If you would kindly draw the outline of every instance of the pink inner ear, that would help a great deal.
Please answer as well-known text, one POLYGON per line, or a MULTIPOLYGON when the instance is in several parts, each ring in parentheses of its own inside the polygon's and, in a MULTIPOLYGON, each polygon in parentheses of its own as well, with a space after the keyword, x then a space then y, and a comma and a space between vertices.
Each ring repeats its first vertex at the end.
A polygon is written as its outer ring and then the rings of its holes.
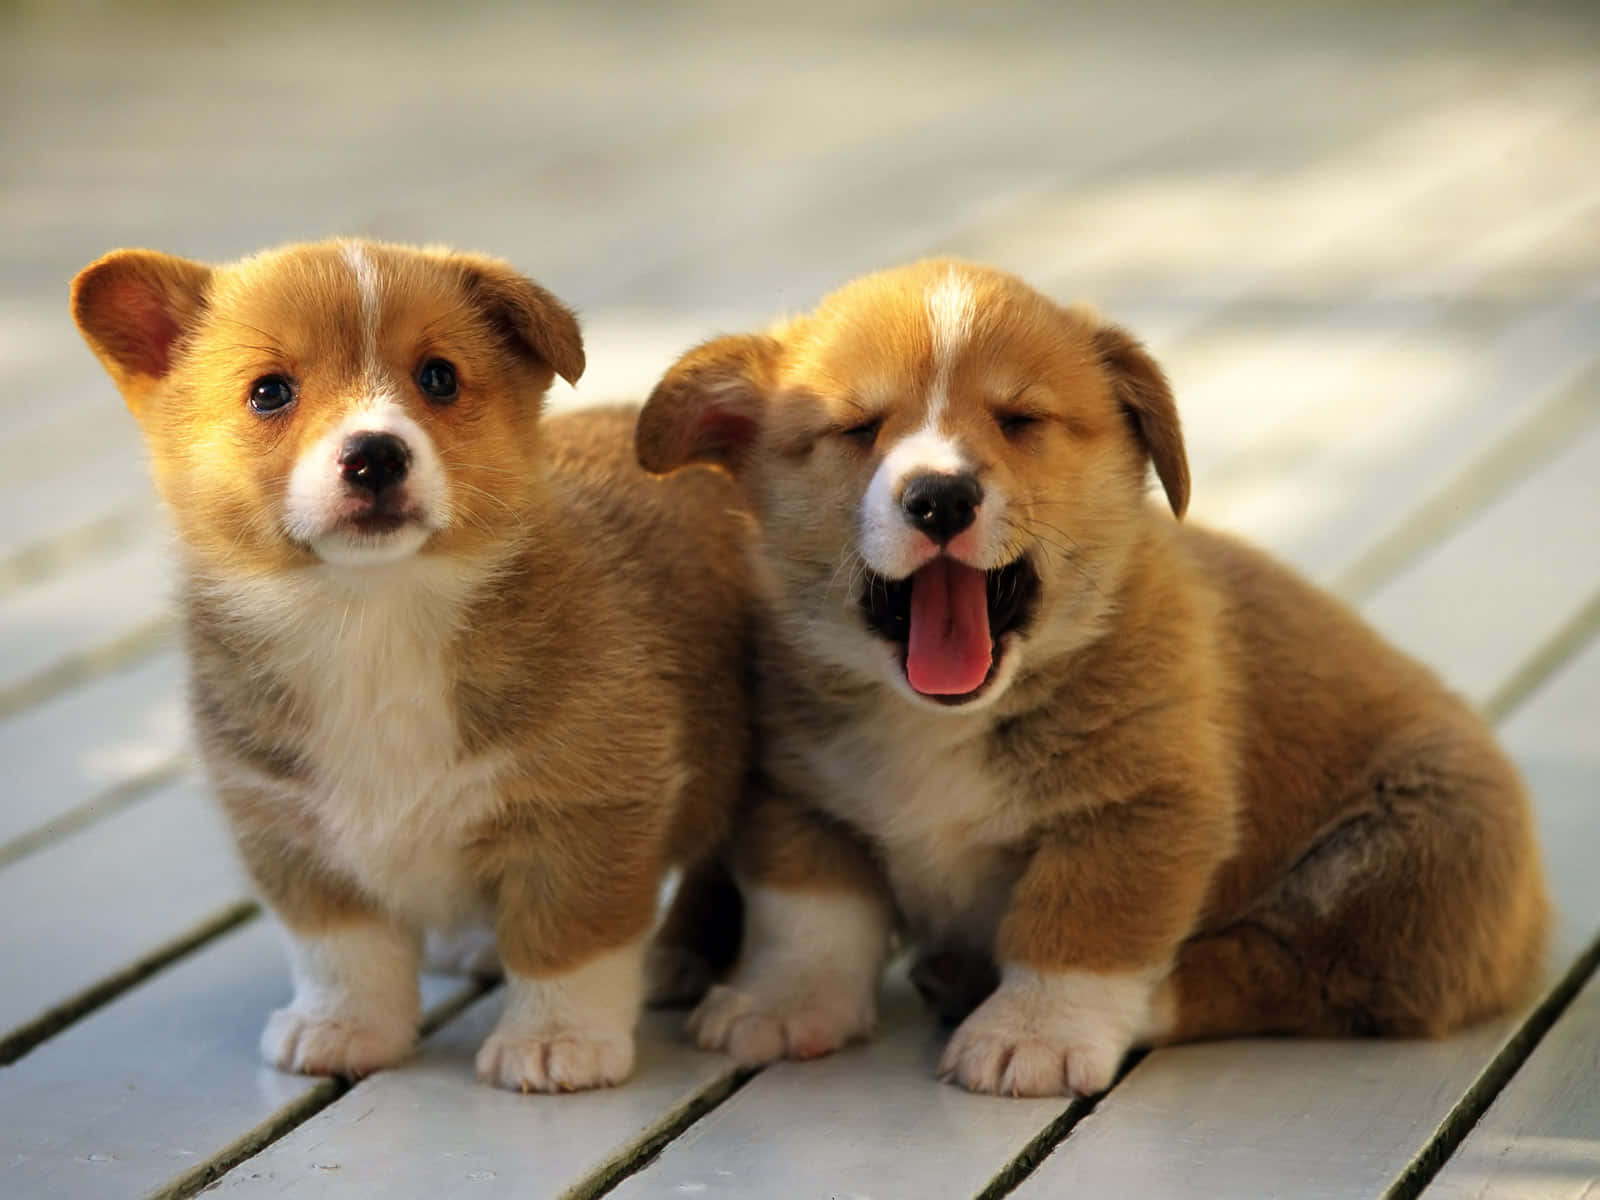
POLYGON ((736 460, 742 451, 754 440, 758 429, 757 423, 750 417, 724 409, 709 408, 700 415, 695 425, 691 443, 695 450, 695 456, 720 461, 736 460))
POLYGON ((159 288, 146 281, 131 278, 112 281, 106 285, 96 301, 97 308, 107 318, 106 341, 120 363, 131 372, 155 378, 163 378, 171 367, 171 348, 180 333, 179 325, 168 312, 159 288))

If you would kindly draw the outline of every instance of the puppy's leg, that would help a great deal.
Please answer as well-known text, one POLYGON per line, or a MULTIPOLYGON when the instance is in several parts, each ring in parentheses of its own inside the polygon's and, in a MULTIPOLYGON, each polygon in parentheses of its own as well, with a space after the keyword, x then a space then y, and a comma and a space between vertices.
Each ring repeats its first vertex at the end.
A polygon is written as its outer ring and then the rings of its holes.
MULTIPOLYGON (((376 912, 355 887, 272 831, 239 827, 237 841, 246 866, 261 893, 280 920, 288 939, 295 994, 290 1005, 271 1014, 259 1041, 263 1058, 280 1069, 311 1074, 364 1075, 405 1058, 415 1044, 420 1014, 418 935, 376 912)), ((226 805, 234 812, 241 799, 222 793, 226 805)))
POLYGON ((1000 982, 997 968, 991 956, 960 945, 942 945, 919 949, 909 976, 923 999, 945 1024, 956 1025, 967 1016, 994 991, 1000 982))
POLYGON ((1461 727, 1392 737, 1353 792, 1342 814, 1321 830, 1273 888, 1237 921, 1185 943, 1159 1003, 1174 1014, 1169 1040, 1263 1033, 1434 1036, 1514 1006, 1537 980, 1547 917, 1539 860, 1517 774, 1480 729, 1461 727))
POLYGON ((954 1032, 940 1063, 941 1075, 975 1091, 1017 1095, 1092 1094, 1109 1086, 1124 1055, 1132 1046, 1162 1033, 1166 1015, 1155 1006, 1156 989, 1168 971, 1179 941, 1193 925, 1211 874, 1208 806, 1194 797, 1144 798, 1139 802, 1098 811, 1063 828, 1040 844, 1016 887, 996 941, 1001 984, 954 1032), (1185 839, 1193 860, 1174 852, 1173 829, 1185 822, 1199 836, 1185 839))
POLYGON ((416 1040, 420 1014, 418 982, 419 946, 416 934, 370 916, 312 929, 287 927, 295 991, 290 1005, 271 1014, 259 1042, 265 1059, 280 1069, 310 1074, 330 1074, 358 1077, 407 1058, 416 1040))
POLYGON ((550 1092, 579 1090, 620 1083, 631 1073, 634 1061, 634 1030, 642 1004, 644 955, 661 876, 660 833, 638 808, 619 807, 556 818, 542 813, 538 828, 503 829, 482 838, 486 872, 494 882, 499 952, 506 973, 507 995, 501 1019, 476 1056, 479 1078, 512 1090, 550 1092))
POLYGON ((850 833, 798 804, 767 795, 752 804, 735 836, 735 862, 745 906, 744 936, 738 963, 726 984, 713 986, 690 1018, 688 1029, 701 1048, 725 1051, 745 1064, 763 1063, 783 1057, 802 1059, 826 1054, 871 1031, 876 1018, 876 993, 892 927, 892 907, 886 886, 867 852, 850 833))
POLYGON ((646 1004, 655 1007, 676 1007, 697 1003, 715 980, 725 974, 737 958, 743 922, 743 904, 731 873, 720 857, 713 857, 685 869, 664 918, 651 941, 646 960, 646 1004))

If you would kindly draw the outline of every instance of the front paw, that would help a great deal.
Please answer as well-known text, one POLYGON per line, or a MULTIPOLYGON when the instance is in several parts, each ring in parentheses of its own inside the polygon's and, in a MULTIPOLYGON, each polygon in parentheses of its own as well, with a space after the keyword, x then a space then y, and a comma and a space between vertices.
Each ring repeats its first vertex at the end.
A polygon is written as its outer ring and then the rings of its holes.
POLYGON ((309 1014, 288 1007, 272 1013, 261 1035, 260 1050, 267 1062, 281 1070, 311 1075, 336 1075, 355 1079, 401 1061, 409 1055, 416 1040, 416 1024, 404 1021, 379 1021, 340 1014, 309 1014))
POLYGON ((635 1056, 633 1034, 626 1031, 607 1032, 565 1028, 529 1032, 495 1031, 482 1046, 476 1058, 477 1075, 481 1081, 511 1090, 525 1092, 570 1092, 620 1084, 631 1074, 635 1056))
POLYGON ((1089 1095, 1104 1091, 1113 1082, 1118 1067, 1148 1019, 1151 984, 1145 975, 1101 975, 1089 972, 1037 973, 1013 966, 1006 968, 1003 984, 958 1027, 942 1055, 939 1075, 972 1091, 1013 1096, 1089 1095))
POLYGON ((783 1058, 803 1060, 823 1056, 871 1033, 875 1022, 874 996, 852 996, 843 989, 821 987, 793 991, 780 988, 770 995, 763 989, 746 990, 730 985, 713 986, 687 1022, 689 1034, 701 1049, 725 1052, 745 1066, 761 1065, 783 1058))

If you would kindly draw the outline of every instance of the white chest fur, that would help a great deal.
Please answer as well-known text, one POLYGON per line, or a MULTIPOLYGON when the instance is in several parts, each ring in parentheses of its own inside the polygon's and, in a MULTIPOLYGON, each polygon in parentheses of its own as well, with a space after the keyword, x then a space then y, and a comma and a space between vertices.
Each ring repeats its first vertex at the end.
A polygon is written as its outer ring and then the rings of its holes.
POLYGON ((976 946, 988 945, 1002 916, 1019 867, 1015 846, 1031 827, 1027 809, 986 760, 981 735, 987 724, 982 716, 939 718, 912 709, 887 696, 882 711, 807 755, 809 767, 822 780, 825 805, 871 837, 881 849, 898 904, 917 937, 952 937, 976 946))
POLYGON ((454 666, 448 655, 467 595, 477 580, 451 563, 415 560, 388 566, 317 569, 228 589, 228 610, 262 636, 262 651, 305 709, 307 734, 299 750, 310 767, 311 781, 291 798, 316 822, 318 850, 395 915, 420 927, 450 927, 474 916, 479 901, 459 853, 464 831, 495 804, 496 757, 463 757, 453 706, 454 666))

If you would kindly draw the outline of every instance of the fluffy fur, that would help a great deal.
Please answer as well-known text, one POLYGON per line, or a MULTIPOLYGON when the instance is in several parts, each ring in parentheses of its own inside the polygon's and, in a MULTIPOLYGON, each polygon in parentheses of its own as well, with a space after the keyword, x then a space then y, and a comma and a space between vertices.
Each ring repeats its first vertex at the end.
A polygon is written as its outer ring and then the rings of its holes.
POLYGON ((891 919, 921 949, 914 977, 955 1029, 942 1071, 972 1090, 1025 1094, 1103 1090, 1131 1045, 1246 1033, 1437 1035, 1513 1005, 1537 974, 1547 907, 1522 784, 1482 722, 1426 669, 1386 643, 1342 605, 1248 545, 1180 522, 1191 488, 1179 419, 1164 375, 1133 338, 1084 311, 1061 308, 1010 276, 973 265, 931 261, 861 279, 767 334, 727 337, 692 350, 657 385, 637 428, 640 460, 653 471, 718 462, 742 482, 762 525, 762 585, 774 616, 760 659, 761 793, 735 836, 736 875, 772 919, 751 922, 745 956, 692 1020, 701 1042, 752 1059, 812 1055, 864 1034, 891 919), (1168 505, 1146 498, 1152 464, 1168 505), (944 499, 918 500, 930 480, 944 499))
MULTIPOLYGON (((481 1075, 508 1088, 566 1090, 619 1082, 631 1069, 648 933, 664 874, 675 861, 710 879, 745 769, 749 736, 744 674, 752 610, 739 493, 715 471, 653 480, 632 461, 630 409, 541 417, 543 397, 556 374, 575 381, 585 361, 576 319, 551 295, 495 259, 367 242, 292 246, 219 268, 145 251, 117 251, 87 268, 73 283, 73 317, 143 425, 158 486, 178 527, 191 706, 202 754, 248 870, 292 940, 295 1000, 267 1024, 262 1052, 283 1069, 360 1074, 404 1057, 417 1034, 417 972, 423 935, 447 935, 455 962, 479 971, 502 964, 509 978, 507 1008, 478 1061, 481 1075), (404 476, 378 489, 361 484, 374 434, 399 442, 404 476)), ((693 923, 678 917, 662 953, 696 967, 693 923)))

